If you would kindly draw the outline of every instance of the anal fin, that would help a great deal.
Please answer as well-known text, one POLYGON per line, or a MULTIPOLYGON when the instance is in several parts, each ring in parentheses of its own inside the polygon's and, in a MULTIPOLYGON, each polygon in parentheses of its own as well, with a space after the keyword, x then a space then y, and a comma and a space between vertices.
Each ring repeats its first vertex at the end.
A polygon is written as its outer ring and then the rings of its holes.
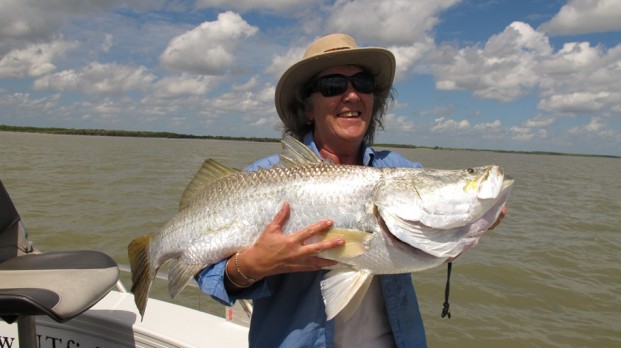
POLYGON ((340 313, 345 321, 351 318, 363 299, 370 285, 374 275, 370 271, 362 270, 354 271, 332 270, 326 274, 324 278, 321 282, 321 289, 326 311, 327 319, 330 320, 340 313))
POLYGON ((189 265, 177 259, 171 260, 168 275, 168 288, 170 297, 173 298, 184 289, 187 284, 194 276, 197 273, 208 265, 193 264, 189 265))

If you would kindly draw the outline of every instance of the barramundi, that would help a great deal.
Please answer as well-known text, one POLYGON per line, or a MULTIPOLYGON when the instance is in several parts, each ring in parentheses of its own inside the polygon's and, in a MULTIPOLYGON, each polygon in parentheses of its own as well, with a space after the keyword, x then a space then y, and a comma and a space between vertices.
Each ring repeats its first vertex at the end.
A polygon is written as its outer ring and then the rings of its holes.
POLYGON ((128 247, 135 301, 140 313, 144 314, 150 288, 158 270, 168 262, 168 287, 170 296, 175 297, 198 271, 252 245, 286 201, 292 212, 282 231, 293 233, 319 220, 333 219, 333 227, 325 233, 324 238, 345 237, 346 243, 342 247, 321 252, 320 256, 338 261, 338 265, 325 274, 321 284, 328 320, 346 307, 350 312, 362 297, 374 275, 417 272, 451 262, 477 243, 481 237, 496 221, 508 199, 513 183, 497 165, 451 170, 420 168, 380 168, 334 164, 320 159, 308 148, 290 136, 284 136, 279 164, 273 168, 254 171, 241 171, 227 167, 213 160, 206 160, 183 194, 178 212, 158 231, 134 239, 128 247))

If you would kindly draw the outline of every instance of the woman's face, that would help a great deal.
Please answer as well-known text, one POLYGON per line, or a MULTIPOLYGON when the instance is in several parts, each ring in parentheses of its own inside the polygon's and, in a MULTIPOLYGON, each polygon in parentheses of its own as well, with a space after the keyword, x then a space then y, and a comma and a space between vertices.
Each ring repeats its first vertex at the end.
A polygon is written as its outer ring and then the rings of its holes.
MULTIPOLYGON (((314 123, 314 136, 316 141, 323 146, 337 146, 342 143, 355 143, 359 146, 364 137, 372 118, 373 100, 373 93, 366 93, 355 90, 349 81, 346 91, 341 94, 326 97, 320 92, 314 92, 311 96, 312 109, 307 114, 307 118, 314 123)), ((329 68, 319 73, 318 77, 336 74, 352 76, 364 70, 357 66, 346 65, 329 68)))

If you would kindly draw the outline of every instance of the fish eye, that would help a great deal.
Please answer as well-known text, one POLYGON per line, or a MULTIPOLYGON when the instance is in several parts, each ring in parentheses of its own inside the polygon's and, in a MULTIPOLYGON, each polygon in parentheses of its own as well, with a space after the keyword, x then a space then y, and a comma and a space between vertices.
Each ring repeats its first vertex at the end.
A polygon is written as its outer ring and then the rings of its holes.
POLYGON ((472 174, 476 171, 472 168, 468 168, 467 171, 469 174, 472 174))

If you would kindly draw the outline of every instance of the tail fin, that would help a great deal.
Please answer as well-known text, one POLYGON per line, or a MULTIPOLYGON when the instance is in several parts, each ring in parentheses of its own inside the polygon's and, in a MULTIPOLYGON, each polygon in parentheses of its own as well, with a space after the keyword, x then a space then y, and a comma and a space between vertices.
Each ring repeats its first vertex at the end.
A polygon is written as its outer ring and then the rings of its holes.
POLYGON ((128 253, 132 277, 132 284, 131 291, 134 295, 136 304, 142 317, 143 317, 147 302, 150 288, 155 277, 155 271, 150 263, 148 255, 148 248, 151 238, 151 234, 146 234, 133 240, 128 246, 128 253))

